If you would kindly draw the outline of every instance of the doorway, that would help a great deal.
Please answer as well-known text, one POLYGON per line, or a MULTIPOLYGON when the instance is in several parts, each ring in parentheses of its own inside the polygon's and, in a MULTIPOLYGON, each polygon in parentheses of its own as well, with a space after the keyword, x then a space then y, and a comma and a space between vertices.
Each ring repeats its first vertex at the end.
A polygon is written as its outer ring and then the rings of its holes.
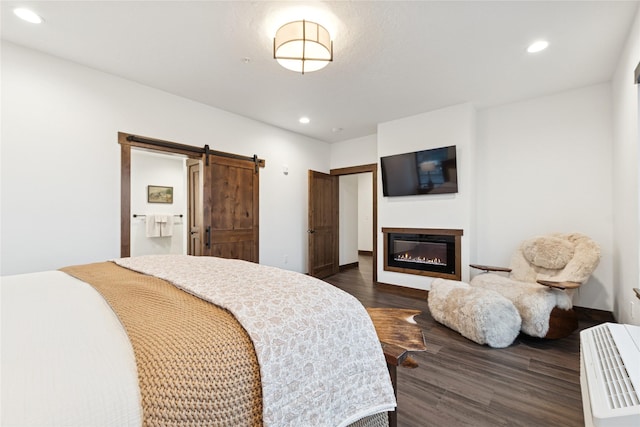
POLYGON ((145 149, 133 148, 131 152, 131 191, 130 200, 132 213, 130 227, 131 256, 162 254, 187 254, 187 219, 188 215, 187 192, 186 157, 182 155, 158 152, 145 149), (162 193, 162 197, 154 196, 162 193))
MULTIPOLYGON (((361 258, 366 257, 371 258, 373 253, 372 196, 371 185, 372 179, 371 172, 339 176, 339 261, 340 271, 349 268, 359 268, 361 258)), ((370 269, 370 259, 368 263, 370 269)), ((370 275, 370 270, 366 273, 370 275)))
MULTIPOLYGON (((121 147, 121 257, 131 256, 131 223, 133 218, 131 206, 132 184, 132 148, 148 150, 152 152, 176 155, 192 160, 189 164, 194 166, 189 173, 187 161, 183 160, 183 175, 185 183, 191 181, 193 192, 188 204, 190 210, 180 219, 188 219, 189 235, 194 237, 187 242, 185 231, 184 248, 193 245, 193 254, 241 259, 255 262, 259 261, 258 231, 259 221, 259 169, 265 166, 265 161, 256 156, 250 157, 210 150, 208 144, 203 148, 154 139, 141 137, 119 132, 118 141, 121 147), (199 188, 195 189, 196 181, 199 188)), ((187 183, 183 187, 183 193, 188 194, 187 183)))
POLYGON ((371 262, 371 276, 375 284, 377 278, 377 163, 337 169, 332 169, 328 175, 313 171, 309 171, 309 253, 308 268, 309 274, 318 277, 325 277, 338 271, 339 263, 339 229, 338 225, 339 219, 339 196, 338 183, 339 177, 366 173, 370 178, 371 210, 370 216, 371 220, 370 228, 372 237, 371 262), (331 245, 326 244, 322 247, 332 247, 336 249, 329 251, 319 251, 316 247, 319 240, 316 234, 316 223, 319 216, 322 220, 323 228, 332 230, 329 238, 323 235, 321 242, 332 241, 331 245), (313 182, 318 180, 313 178, 321 178, 321 181, 327 181, 327 186, 313 186, 313 182), (315 215, 313 211, 330 211, 332 215, 315 215), (325 267, 329 262, 327 252, 331 255, 331 269, 325 267), (327 223, 329 218, 333 222, 330 227, 327 223), (336 189, 331 191, 329 197, 326 193, 332 188, 336 189), (318 276, 317 273, 323 273, 325 276, 318 276), (327 199, 331 202, 322 201, 327 199))

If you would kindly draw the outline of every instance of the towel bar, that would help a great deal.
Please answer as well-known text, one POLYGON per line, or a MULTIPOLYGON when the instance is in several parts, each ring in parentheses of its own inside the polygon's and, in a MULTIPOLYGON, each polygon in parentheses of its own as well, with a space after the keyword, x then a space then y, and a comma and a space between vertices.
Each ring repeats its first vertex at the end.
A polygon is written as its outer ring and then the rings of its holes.
MULTIPOLYGON (((134 214, 132 215, 134 218, 141 217, 146 217, 146 215, 142 214, 134 214)), ((172 216, 177 217, 183 218, 183 214, 177 214, 172 216)))

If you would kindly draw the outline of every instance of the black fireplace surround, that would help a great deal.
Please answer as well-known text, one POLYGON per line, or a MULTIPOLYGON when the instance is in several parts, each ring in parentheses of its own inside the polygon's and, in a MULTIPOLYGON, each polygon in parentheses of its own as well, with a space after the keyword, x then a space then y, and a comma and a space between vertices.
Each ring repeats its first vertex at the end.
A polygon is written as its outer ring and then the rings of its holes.
POLYGON ((384 238, 384 270, 460 280, 460 249, 462 230, 434 229, 397 229, 383 228, 384 238))

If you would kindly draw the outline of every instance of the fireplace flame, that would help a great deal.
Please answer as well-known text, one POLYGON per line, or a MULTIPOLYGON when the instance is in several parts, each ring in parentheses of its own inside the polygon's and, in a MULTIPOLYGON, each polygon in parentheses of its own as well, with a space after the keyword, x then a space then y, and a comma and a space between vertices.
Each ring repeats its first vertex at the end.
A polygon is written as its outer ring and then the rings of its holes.
POLYGON ((416 257, 411 256, 408 252, 403 254, 399 254, 394 257, 395 261, 400 261, 418 263, 425 264, 436 265, 447 266, 440 258, 436 257, 433 258, 421 257, 420 256, 416 257))

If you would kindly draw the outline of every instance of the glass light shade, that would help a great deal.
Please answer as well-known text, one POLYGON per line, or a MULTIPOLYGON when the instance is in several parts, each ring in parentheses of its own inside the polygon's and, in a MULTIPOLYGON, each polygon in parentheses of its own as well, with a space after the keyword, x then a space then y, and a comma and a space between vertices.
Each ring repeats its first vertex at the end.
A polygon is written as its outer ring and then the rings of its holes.
POLYGON ((328 31, 322 26, 313 22, 303 20, 288 23, 279 28, 274 39, 274 57, 280 65, 290 70, 302 73, 316 71, 325 67, 333 58, 332 42, 328 31))

